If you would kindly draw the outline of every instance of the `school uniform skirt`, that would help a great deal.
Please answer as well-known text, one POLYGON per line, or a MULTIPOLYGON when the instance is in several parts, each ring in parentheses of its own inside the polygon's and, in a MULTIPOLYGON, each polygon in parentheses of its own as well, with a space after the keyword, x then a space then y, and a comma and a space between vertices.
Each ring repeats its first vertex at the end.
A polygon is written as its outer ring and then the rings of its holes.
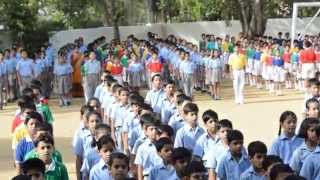
POLYGON ((130 72, 128 73, 129 77, 129 82, 130 86, 135 87, 140 87, 142 84, 143 78, 142 80, 143 75, 142 71, 137 71, 139 72, 130 72))
POLYGON ((113 75, 114 79, 118 81, 117 82, 121 85, 123 85, 123 75, 121 74, 116 74, 118 75, 113 75))
POLYGON ((314 63, 303 63, 302 66, 302 77, 303 79, 307 79, 314 78, 315 76, 316 68, 314 63))
POLYGON ((206 68, 205 71, 205 83, 206 85, 210 85, 212 82, 212 69, 210 68, 206 68))
POLYGON ((291 74, 293 72, 292 65, 291 63, 285 62, 284 67, 284 71, 285 69, 286 73, 290 73, 291 74))
POLYGON ((223 71, 222 73, 222 68, 214 68, 212 69, 211 78, 211 83, 218 83, 222 82, 222 77, 223 71))
POLYGON ((55 92, 60 95, 69 93, 70 92, 72 88, 72 84, 71 77, 70 75, 60 75, 56 77, 56 79, 55 92))
POLYGON ((251 73, 249 74, 253 73, 254 67, 254 60, 252 58, 248 58, 248 62, 246 66, 246 73, 251 73))

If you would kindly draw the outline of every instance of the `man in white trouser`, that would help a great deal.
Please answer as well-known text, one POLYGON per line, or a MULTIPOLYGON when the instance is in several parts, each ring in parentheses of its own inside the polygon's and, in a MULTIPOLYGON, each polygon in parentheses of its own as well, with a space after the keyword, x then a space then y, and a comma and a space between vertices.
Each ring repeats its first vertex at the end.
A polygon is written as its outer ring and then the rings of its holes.
POLYGON ((231 70, 233 77, 233 85, 235 97, 235 100, 236 104, 243 104, 244 102, 243 90, 245 82, 245 69, 246 63, 245 56, 239 53, 239 45, 237 45, 234 49, 234 53, 230 55, 228 64, 230 65, 231 70))

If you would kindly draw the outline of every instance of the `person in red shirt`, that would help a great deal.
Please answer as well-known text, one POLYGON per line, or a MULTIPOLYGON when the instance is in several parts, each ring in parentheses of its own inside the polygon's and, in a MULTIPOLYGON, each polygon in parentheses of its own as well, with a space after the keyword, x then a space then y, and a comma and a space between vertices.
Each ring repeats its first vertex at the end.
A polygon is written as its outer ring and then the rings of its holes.
POLYGON ((147 67, 149 83, 149 87, 151 88, 151 77, 153 77, 153 75, 158 74, 162 74, 163 69, 163 65, 159 59, 158 58, 158 54, 156 50, 153 50, 152 53, 151 61, 150 59, 149 61, 146 65, 147 67))
POLYGON ((12 125, 11 132, 13 133, 18 126, 24 122, 25 118, 26 117, 28 113, 33 112, 37 111, 36 110, 36 107, 33 101, 28 101, 26 102, 25 102, 21 104, 20 103, 21 111, 21 112, 16 115, 12 123, 12 125))
POLYGON ((123 85, 123 67, 120 62, 119 58, 115 57, 114 62, 111 67, 111 75, 117 80, 120 85, 123 85))
POLYGON ((320 45, 318 44, 316 44, 315 47, 316 62, 317 66, 317 72, 320 72, 320 45))
POLYGON ((302 77, 304 80, 304 87, 306 90, 308 80, 315 77, 316 69, 315 65, 316 61, 316 57, 314 49, 311 47, 312 45, 310 41, 306 41, 304 45, 305 45, 305 47, 300 53, 300 59, 301 65, 302 77))

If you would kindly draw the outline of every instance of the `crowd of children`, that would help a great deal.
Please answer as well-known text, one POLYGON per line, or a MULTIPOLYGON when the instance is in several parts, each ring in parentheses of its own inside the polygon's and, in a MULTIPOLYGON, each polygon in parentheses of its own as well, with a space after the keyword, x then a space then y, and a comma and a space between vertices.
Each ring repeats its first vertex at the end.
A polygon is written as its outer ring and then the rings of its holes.
MULTIPOLYGON (((57 62, 52 61, 52 77, 44 77, 52 80, 60 100, 60 105, 71 105, 71 83, 73 70, 70 58, 75 51, 83 53, 84 59, 81 63, 81 72, 84 90, 85 103, 80 110, 80 122, 72 141, 73 152, 75 156, 75 172, 78 180, 83 179, 97 180, 104 179, 122 180, 133 179, 205 180, 226 179, 230 180, 281 179, 319 179, 320 175, 318 169, 320 130, 319 112, 320 82, 316 75, 316 63, 319 57, 318 37, 305 37, 305 42, 295 41, 295 48, 290 50, 287 44, 290 40, 280 37, 275 39, 262 37, 251 40, 242 37, 237 40, 227 36, 223 40, 212 35, 203 35, 199 45, 200 51, 196 45, 171 35, 165 40, 159 39, 156 34, 148 33, 148 40, 139 40, 130 35, 125 43, 114 41, 102 48, 98 46, 103 44, 104 38, 99 38, 87 47, 83 44, 83 40, 78 40, 78 45, 68 45, 59 51, 57 62), (202 124, 199 119, 199 106, 194 102, 193 90, 208 91, 214 100, 219 100, 221 96, 220 90, 222 79, 233 78, 236 104, 244 104, 244 98, 242 92, 247 79, 249 84, 260 89, 264 84, 270 92, 276 91, 280 94, 284 82, 291 89, 295 83, 299 89, 306 90, 304 113, 305 118, 298 129, 296 113, 289 111, 283 112, 279 119, 279 135, 269 148, 261 141, 248 142, 248 147, 244 147, 245 134, 233 127, 232 120, 220 119, 218 113, 211 109, 205 110, 201 117, 202 124), (141 96, 139 89, 149 87, 145 97, 141 96)), ((21 89, 19 93, 18 108, 12 126, 12 147, 15 166, 19 175, 14 178, 58 180, 68 180, 69 176, 60 152, 55 147, 52 115, 45 96, 48 82, 44 82, 37 68, 37 61, 29 60, 26 51, 21 50, 21 58, 14 69, 18 72, 17 78, 21 89)), ((4 58, 0 55, 0 68, 4 58)), ((6 73, 0 80, 8 78, 6 73)))

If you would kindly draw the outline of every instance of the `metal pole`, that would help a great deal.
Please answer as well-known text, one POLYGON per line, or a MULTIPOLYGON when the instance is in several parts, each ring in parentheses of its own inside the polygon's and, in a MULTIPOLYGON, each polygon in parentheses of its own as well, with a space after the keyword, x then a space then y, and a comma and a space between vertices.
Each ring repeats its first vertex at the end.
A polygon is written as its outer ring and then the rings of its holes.
POLYGON ((291 28, 291 48, 293 48, 294 44, 295 35, 296 31, 295 33, 296 29, 296 22, 298 11, 298 6, 295 2, 293 5, 292 23, 291 28))
POLYGON ((312 18, 310 21, 305 27, 304 31, 306 31, 312 23, 320 13, 320 7, 319 9, 316 13, 312 18))

